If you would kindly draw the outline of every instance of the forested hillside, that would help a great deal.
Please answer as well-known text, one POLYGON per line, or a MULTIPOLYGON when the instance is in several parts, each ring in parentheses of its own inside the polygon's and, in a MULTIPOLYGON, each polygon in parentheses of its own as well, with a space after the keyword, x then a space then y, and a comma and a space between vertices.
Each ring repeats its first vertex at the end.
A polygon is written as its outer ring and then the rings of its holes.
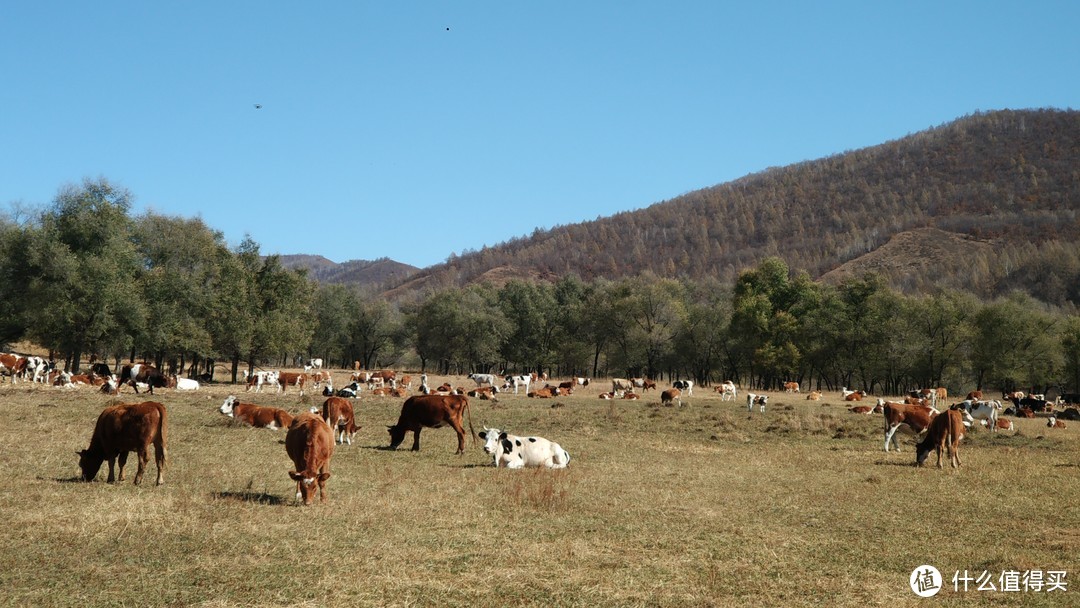
POLYGON ((289 269, 305 269, 309 277, 325 284, 345 284, 358 286, 363 288, 370 287, 378 288, 390 284, 395 284, 419 270, 413 266, 394 261, 384 257, 373 261, 363 260, 352 260, 341 263, 336 263, 319 255, 301 255, 279 255, 282 267, 289 269))
POLYGON ((926 227, 953 234, 935 252, 943 257, 927 264, 929 272, 912 275, 900 249, 891 253, 891 263, 876 266, 893 287, 911 293, 944 286, 964 289, 987 298, 1021 287, 1051 304, 1080 301, 1080 250, 1078 246, 1080 194, 1080 112, 1049 110, 1005 110, 972 115, 895 141, 781 168, 774 168, 638 210, 588 222, 562 226, 468 254, 424 270, 399 285, 392 296, 423 288, 459 286, 474 282, 493 269, 508 267, 531 276, 560 276, 572 272, 584 279, 632 277, 642 272, 694 280, 713 277, 727 283, 768 256, 776 256, 815 279, 886 244, 895 235, 926 227), (991 245, 970 251, 948 245, 972 239, 991 245))

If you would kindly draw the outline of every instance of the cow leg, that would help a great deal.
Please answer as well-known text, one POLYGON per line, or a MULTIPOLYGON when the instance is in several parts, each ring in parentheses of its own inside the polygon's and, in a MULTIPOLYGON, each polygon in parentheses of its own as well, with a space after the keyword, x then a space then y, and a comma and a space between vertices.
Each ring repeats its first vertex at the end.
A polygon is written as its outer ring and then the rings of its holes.
POLYGON ((886 424, 885 435, 885 440, 884 449, 887 453, 889 450, 890 440, 895 447, 897 452, 901 451, 900 450, 898 443, 895 438, 896 431, 899 427, 899 425, 893 426, 891 427, 886 424))
MULTIPOLYGON (((116 457, 114 456, 108 458, 108 463, 109 471, 107 481, 107 483, 114 483, 115 481, 114 468, 116 457)), ((121 482, 123 479, 123 466, 124 458, 126 458, 126 453, 121 452, 121 457, 122 459, 120 463, 120 476, 121 482)))
POLYGON ((166 453, 165 446, 159 442, 154 444, 155 450, 155 461, 157 469, 157 474, 156 485, 163 485, 163 473, 166 463, 166 453))
POLYGON ((411 449, 413 451, 420 451, 420 435, 421 429, 414 430, 414 440, 413 445, 411 449))
POLYGON ((148 462, 148 452, 146 447, 144 446, 137 451, 138 465, 137 473, 134 482, 135 485, 139 485, 143 478, 147 462, 148 462))
POLYGON ((458 437, 458 448, 456 454, 463 455, 465 452, 464 448, 465 442, 465 433, 464 429, 460 423, 456 423, 452 422, 452 425, 458 437))

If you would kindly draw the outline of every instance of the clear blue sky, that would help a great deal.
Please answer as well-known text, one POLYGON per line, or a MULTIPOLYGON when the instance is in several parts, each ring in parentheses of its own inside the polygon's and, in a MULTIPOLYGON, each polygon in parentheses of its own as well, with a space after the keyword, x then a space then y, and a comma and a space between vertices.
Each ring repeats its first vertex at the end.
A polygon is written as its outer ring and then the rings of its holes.
POLYGON ((62 186, 104 176, 135 194, 135 210, 202 218, 235 245, 248 233, 268 253, 312 253, 338 261, 387 257, 421 267, 543 228, 606 217, 766 169, 878 144, 982 110, 1078 106, 1080 97, 1080 2, 915 1, 895 2, 548 1, 56 2, 5 2, 0 14, 0 204, 48 205, 62 186))

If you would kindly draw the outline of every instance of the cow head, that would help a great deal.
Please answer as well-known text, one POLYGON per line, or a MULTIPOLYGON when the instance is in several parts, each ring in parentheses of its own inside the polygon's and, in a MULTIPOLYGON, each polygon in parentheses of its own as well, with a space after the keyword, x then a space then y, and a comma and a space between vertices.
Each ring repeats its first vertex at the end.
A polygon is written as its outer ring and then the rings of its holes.
POLYGON ((477 434, 478 436, 485 441, 483 448, 486 454, 495 454, 499 442, 501 437, 505 437, 505 433, 496 428, 490 428, 484 427, 484 430, 477 434))
POLYGON ((302 499, 304 505, 311 505, 317 487, 319 488, 321 500, 325 500, 325 491, 323 488, 325 481, 332 475, 328 472, 314 474, 316 473, 306 471, 302 473, 295 471, 289 471, 289 477, 298 483, 297 499, 302 499))
POLYGON ((405 427, 398 425, 388 426, 388 432, 390 436, 390 449, 397 449, 400 444, 404 441, 406 431, 405 427))
POLYGON ((79 456, 79 466, 81 470, 84 481, 90 482, 95 478, 104 460, 102 456, 98 454, 91 454, 88 449, 76 452, 79 456))
POLYGON ((230 417, 234 416, 233 410, 237 400, 235 396, 229 395, 219 409, 220 413, 221 413, 230 417))

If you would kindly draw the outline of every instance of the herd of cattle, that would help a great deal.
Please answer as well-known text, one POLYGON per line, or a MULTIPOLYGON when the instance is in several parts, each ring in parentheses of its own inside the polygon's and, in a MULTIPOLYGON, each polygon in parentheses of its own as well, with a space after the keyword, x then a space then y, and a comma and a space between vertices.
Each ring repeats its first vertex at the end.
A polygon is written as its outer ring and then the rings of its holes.
MULTIPOLYGON (((476 388, 453 387, 448 383, 431 389, 426 374, 421 374, 418 394, 411 394, 412 378, 392 371, 353 372, 345 388, 334 390, 332 373, 321 370, 321 361, 302 372, 260 371, 245 375, 246 391, 258 393, 267 388, 286 394, 288 387, 322 389, 323 404, 295 416, 280 408, 245 403, 231 394, 218 409, 221 414, 255 427, 286 430, 286 451, 295 468, 288 473, 296 483, 296 498, 310 505, 316 493, 325 501, 330 459, 336 445, 351 444, 359 427, 352 402, 367 388, 370 395, 405 397, 397 423, 388 427, 390 449, 397 449, 410 431, 413 435, 412 451, 419 451, 421 429, 450 426, 458 436, 457 455, 465 452, 464 418, 467 414, 470 434, 484 440, 484 449, 496 467, 517 468, 529 467, 566 468, 571 455, 557 443, 537 436, 518 436, 493 428, 474 433, 468 397, 496 400, 500 392, 525 393, 528 397, 541 398, 572 395, 577 388, 590 386, 590 378, 576 378, 554 385, 546 383, 546 376, 469 374, 476 388)), ((923 465, 931 450, 937 451, 937 467, 942 467, 942 453, 947 451, 953 468, 961 465, 957 446, 973 424, 983 424, 992 431, 1015 428, 1008 416, 1033 418, 1038 411, 1047 414, 1047 427, 1064 429, 1066 420, 1080 420, 1080 412, 1074 407, 1057 408, 1064 403, 1080 403, 1080 395, 1065 395, 1054 401, 1020 392, 1002 394, 1002 400, 984 400, 981 391, 973 391, 958 403, 946 406, 947 390, 939 388, 913 391, 900 402, 878 398, 875 405, 854 404, 848 410, 854 414, 882 414, 884 422, 884 450, 900 449, 896 435, 900 432, 916 436, 916 464, 923 465), (1004 408, 1003 400, 1013 403, 1004 408)), ((108 482, 115 480, 114 467, 118 463, 118 480, 123 481, 127 452, 136 452, 139 462, 135 483, 142 481, 151 445, 154 449, 158 484, 162 483, 166 459, 167 411, 162 403, 148 402, 111 405, 100 412, 88 448, 77 453, 84 480, 93 481, 105 461, 109 466, 108 482)), ((90 373, 82 377, 54 371, 40 358, 0 353, 0 371, 14 384, 21 380, 67 387, 84 385, 100 386, 103 393, 118 394, 124 385, 153 394, 154 387, 197 391, 199 383, 185 384, 147 364, 124 365, 117 377, 103 364, 94 364, 90 373)), ((610 392, 601 392, 600 399, 639 399, 644 392, 657 389, 655 381, 644 378, 614 378, 610 392)), ((660 394, 662 405, 684 405, 682 398, 693 395, 694 382, 681 379, 660 394)), ((765 413, 770 396, 746 391, 747 413, 765 413)), ((723 401, 737 401, 739 388, 727 380, 714 388, 723 401)), ((844 401, 861 402, 868 393, 844 389, 839 394, 844 401)), ((784 383, 786 393, 801 393, 799 383, 784 383)), ((821 391, 811 391, 805 399, 821 400, 821 391)))

